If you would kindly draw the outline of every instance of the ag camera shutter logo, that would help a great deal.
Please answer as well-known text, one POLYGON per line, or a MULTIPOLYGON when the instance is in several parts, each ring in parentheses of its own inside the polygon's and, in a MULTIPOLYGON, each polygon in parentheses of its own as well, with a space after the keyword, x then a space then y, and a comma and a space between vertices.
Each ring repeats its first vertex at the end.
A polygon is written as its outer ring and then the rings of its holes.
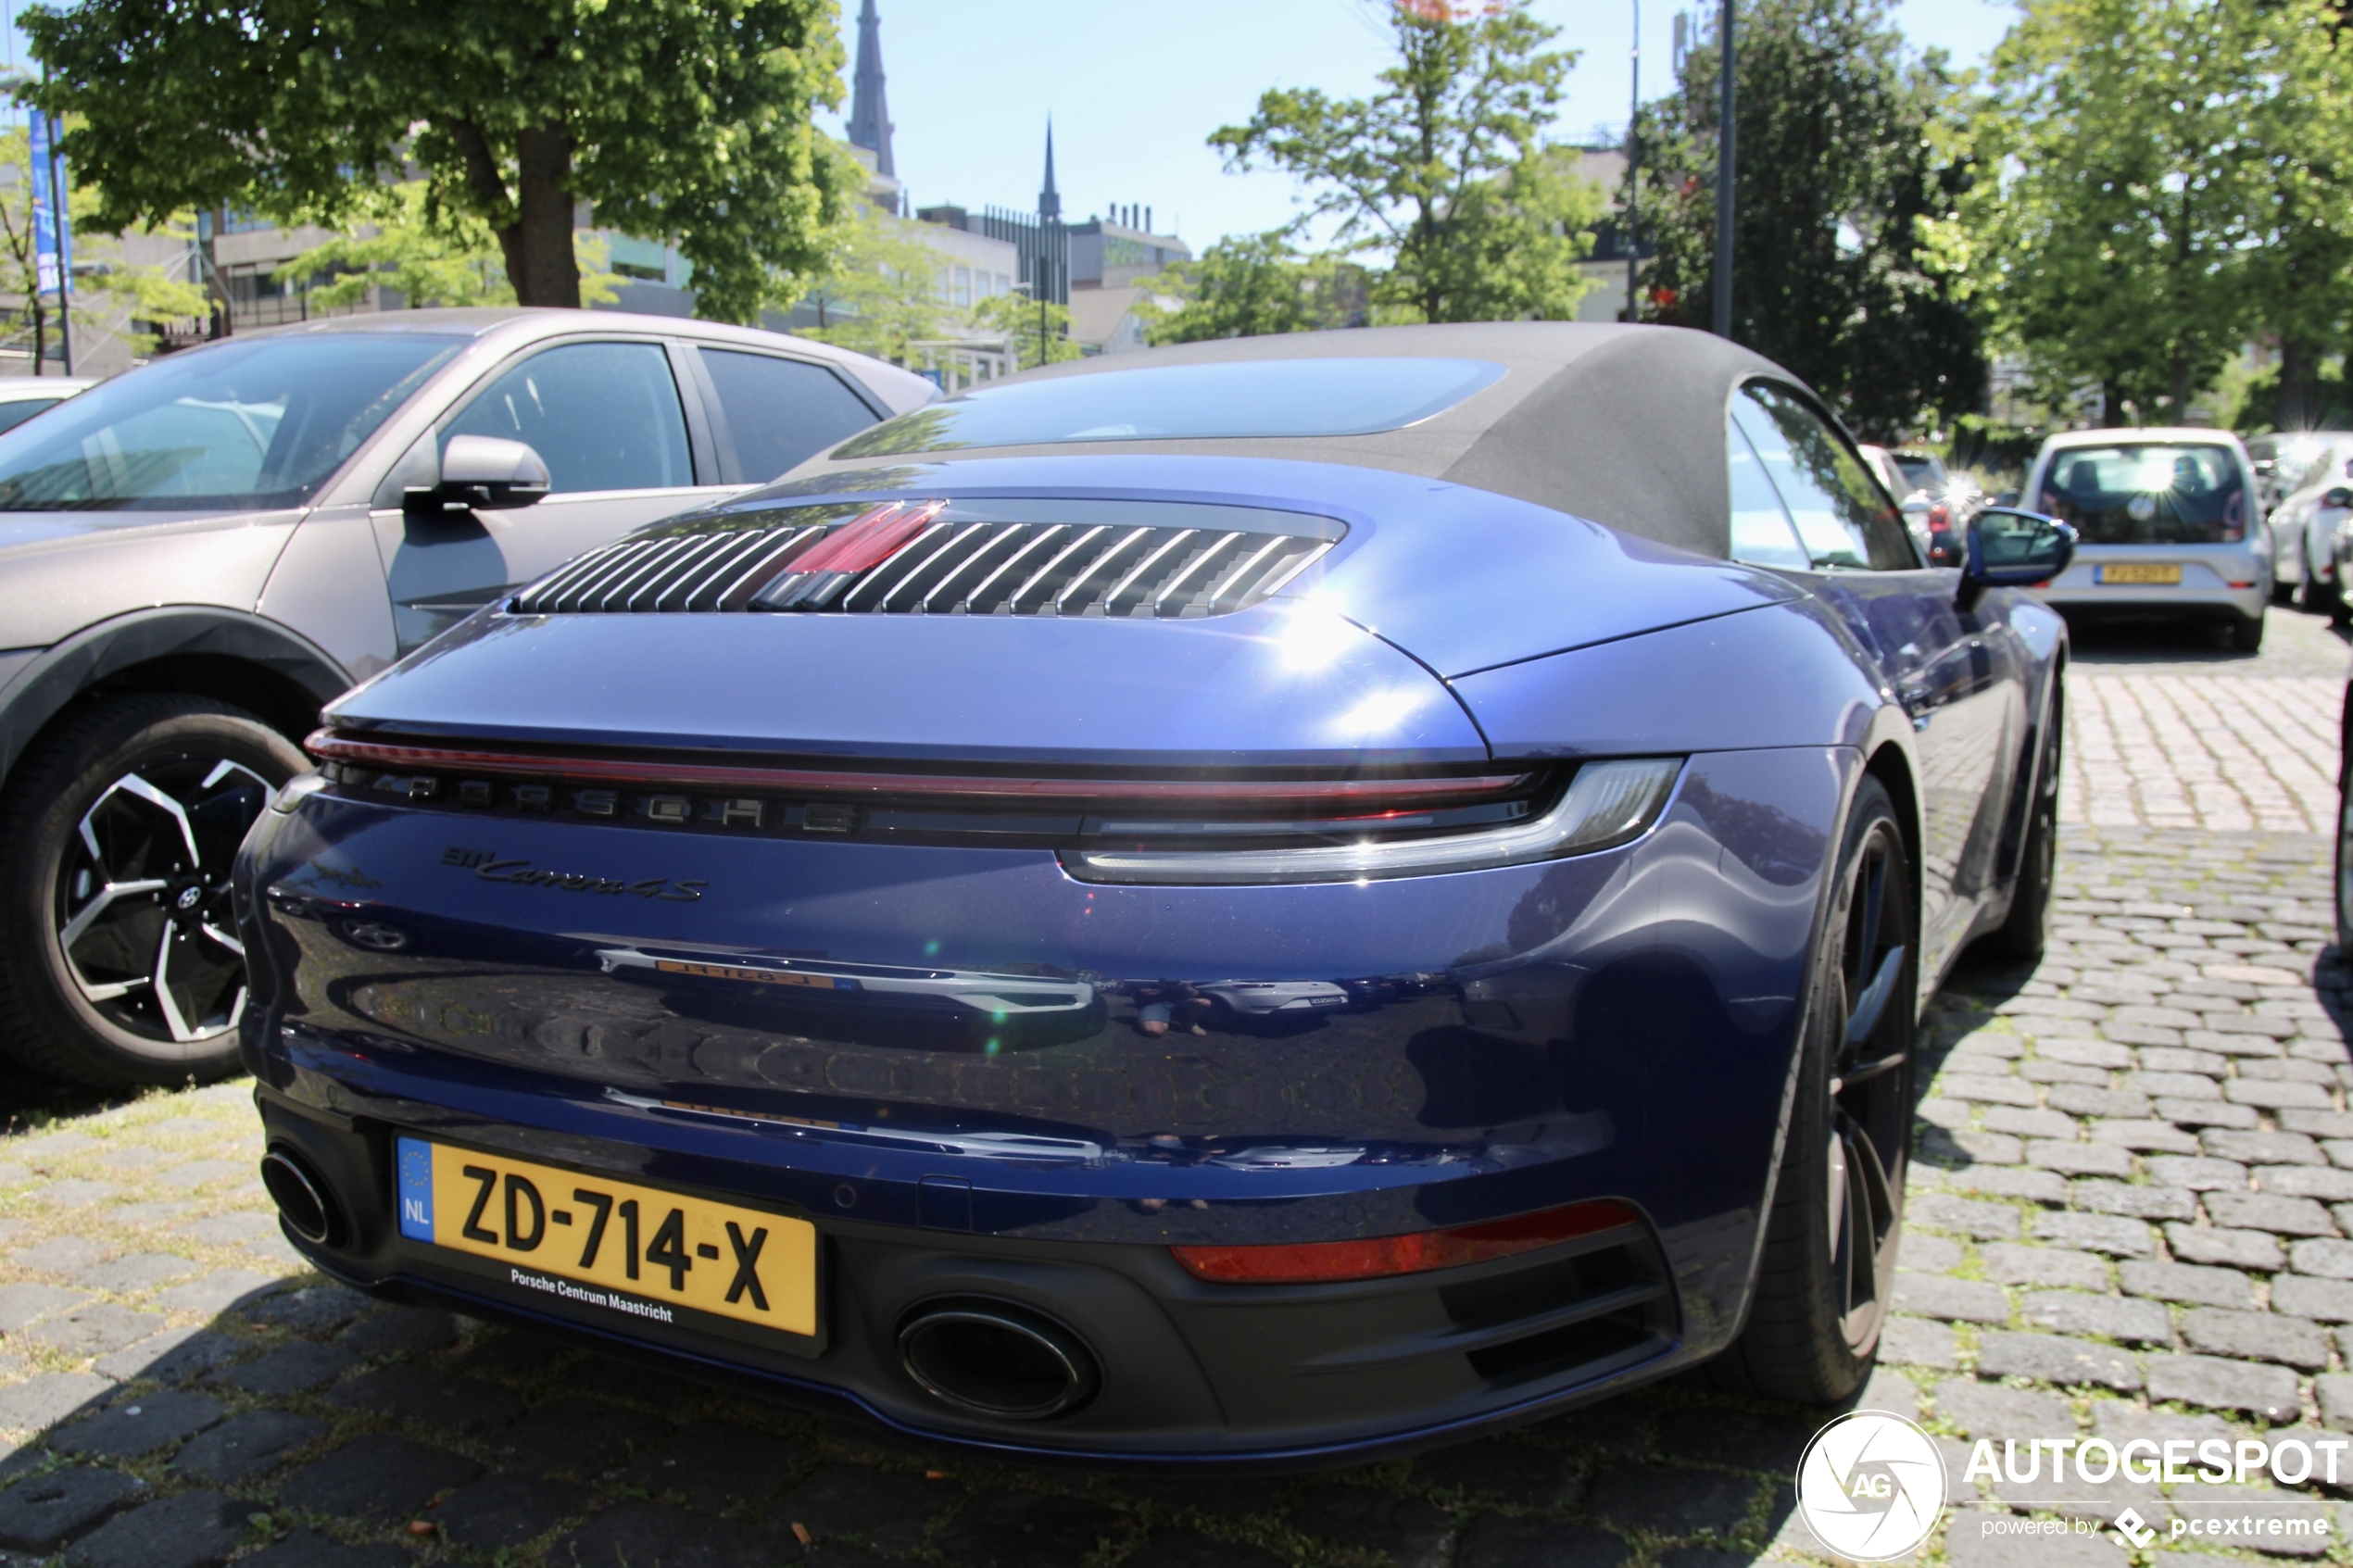
POLYGON ((1929 1436, 1913 1421, 1881 1411, 1857 1411, 1827 1424, 1811 1440, 1797 1469, 1796 1488, 1798 1510, 1818 1540, 1837 1555, 1860 1562, 1883 1562, 1906 1555, 1925 1540, 1941 1518, 1946 1494, 1946 1473, 1942 1455, 1929 1436))

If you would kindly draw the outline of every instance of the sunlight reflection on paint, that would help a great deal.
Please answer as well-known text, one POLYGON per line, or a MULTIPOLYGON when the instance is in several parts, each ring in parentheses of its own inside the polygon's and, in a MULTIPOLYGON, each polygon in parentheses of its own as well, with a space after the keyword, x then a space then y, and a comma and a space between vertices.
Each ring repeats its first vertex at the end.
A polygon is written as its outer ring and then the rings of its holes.
POLYGON ((1363 643, 1366 634, 1327 604, 1311 598, 1294 608, 1274 637, 1283 667, 1292 672, 1306 672, 1326 669, 1363 643))
POLYGON ((1407 686, 1377 693, 1364 699, 1338 718, 1334 724, 1335 733, 1342 738, 1383 736, 1395 731, 1422 708, 1432 694, 1407 686))

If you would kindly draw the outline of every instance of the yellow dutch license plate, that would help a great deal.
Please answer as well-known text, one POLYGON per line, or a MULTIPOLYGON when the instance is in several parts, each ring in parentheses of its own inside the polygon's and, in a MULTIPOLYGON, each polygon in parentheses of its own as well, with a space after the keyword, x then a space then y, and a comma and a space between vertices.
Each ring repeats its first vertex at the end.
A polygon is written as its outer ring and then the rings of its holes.
POLYGON ((680 1308, 808 1337, 817 1331, 817 1234, 805 1220, 402 1135, 396 1149, 400 1232, 409 1239, 503 1263, 508 1285, 649 1325, 680 1325, 680 1308))
POLYGON ((2182 583, 2182 568, 2177 564, 2114 563, 2101 566, 2098 570, 2098 581, 2105 585, 2154 585, 2175 586, 2182 583))

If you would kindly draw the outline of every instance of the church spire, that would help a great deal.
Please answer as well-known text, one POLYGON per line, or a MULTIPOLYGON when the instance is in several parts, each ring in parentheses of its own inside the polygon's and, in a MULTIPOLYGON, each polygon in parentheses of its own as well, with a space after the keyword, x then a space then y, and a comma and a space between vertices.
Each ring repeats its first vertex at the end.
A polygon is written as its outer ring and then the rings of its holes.
POLYGON ((863 0, 860 17, 852 110, 848 131, 850 144, 874 151, 877 174, 896 179, 891 142, 892 126, 888 115, 879 35, 879 21, 874 0, 863 0))
POLYGON ((1047 129, 1043 183, 1038 200, 1038 213, 1042 220, 1058 220, 1061 216, 1061 200, 1055 179, 1051 123, 1050 118, 1047 129))

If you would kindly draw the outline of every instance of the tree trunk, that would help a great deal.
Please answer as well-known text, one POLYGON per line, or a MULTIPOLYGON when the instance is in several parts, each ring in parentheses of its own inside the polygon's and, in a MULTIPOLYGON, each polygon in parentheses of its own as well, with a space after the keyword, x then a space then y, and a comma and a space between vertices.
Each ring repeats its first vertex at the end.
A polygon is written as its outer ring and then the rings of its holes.
POLYGON ((2284 432, 2306 431, 2314 428, 2319 420, 2319 351, 2312 342, 2292 335, 2282 339, 2274 423, 2277 430, 2284 432))
POLYGON ((580 306, 579 271, 573 243, 573 200, 564 186, 572 168, 570 137, 559 123, 522 131, 518 136, 519 190, 518 245, 510 255, 510 275, 520 304, 576 308, 580 306))
POLYGON ((578 307, 580 304, 578 268, 573 242, 573 200, 563 186, 572 168, 570 138, 559 123, 525 130, 517 138, 519 195, 510 198, 498 163, 480 128, 469 120, 453 120, 447 127, 466 162, 468 187, 499 242, 510 283, 522 306, 578 307))
POLYGON ((45 311, 36 290, 31 300, 34 339, 33 373, 37 376, 45 374, 45 348, 46 328, 45 311))
POLYGON ((2116 382, 2112 379, 2104 381, 2102 387, 2101 424, 2103 428, 2120 428, 2128 423, 2120 391, 2116 382))

